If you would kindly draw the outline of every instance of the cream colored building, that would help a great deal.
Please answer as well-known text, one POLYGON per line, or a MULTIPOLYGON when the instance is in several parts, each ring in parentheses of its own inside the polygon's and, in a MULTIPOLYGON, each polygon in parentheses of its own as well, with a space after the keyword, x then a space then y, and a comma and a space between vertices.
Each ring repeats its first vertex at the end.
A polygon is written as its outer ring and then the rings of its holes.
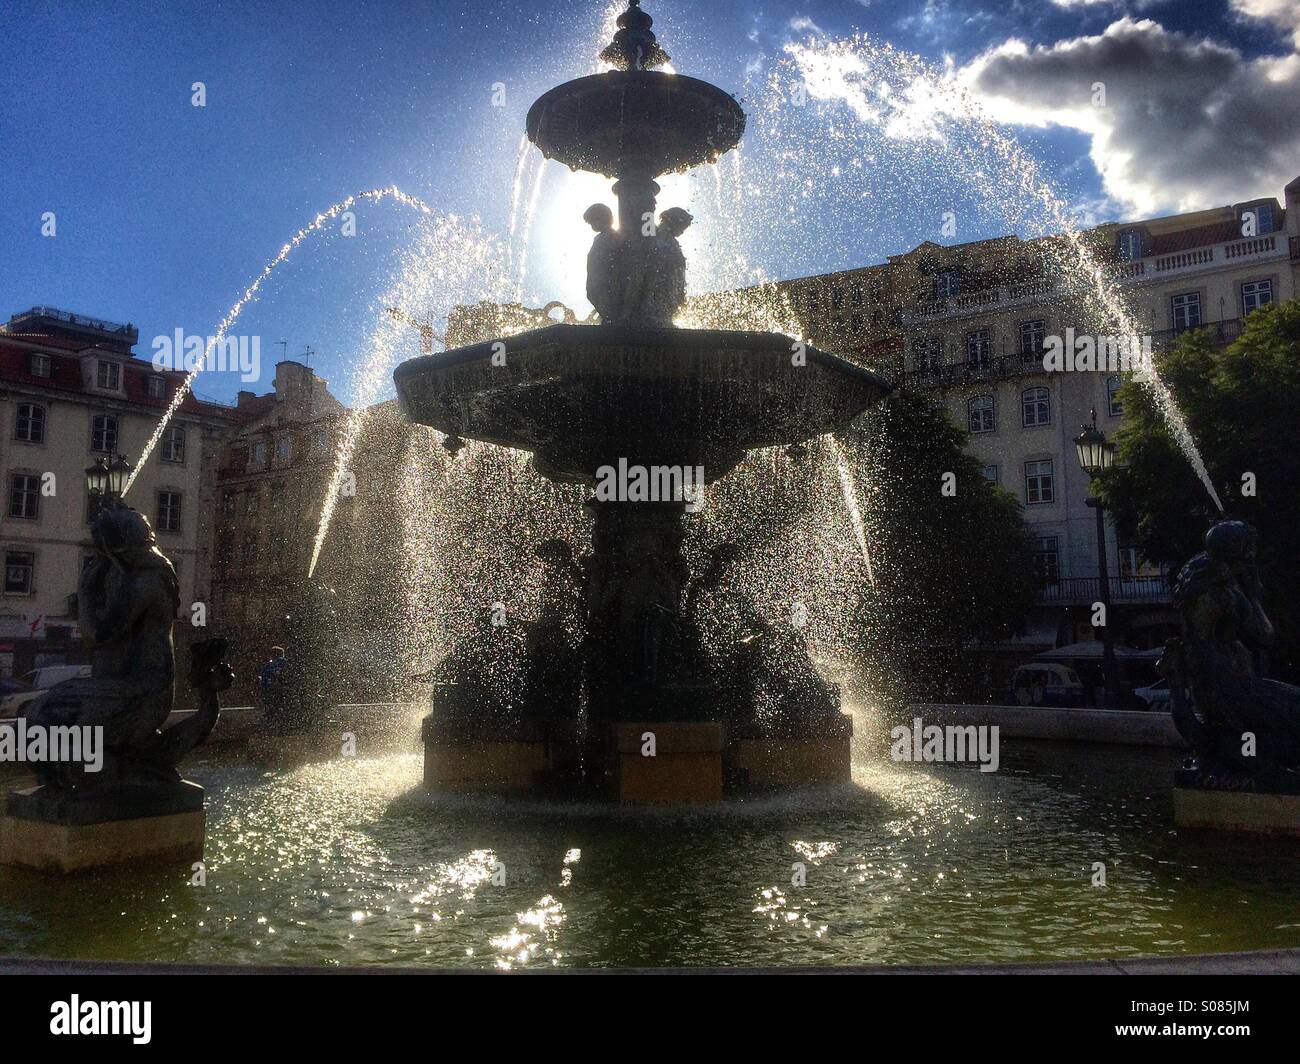
MULTIPOLYGON (((1019 499, 1036 540, 1045 589, 1028 641, 1048 645, 1089 637, 1088 611, 1098 595, 1095 511, 1087 507, 1088 478, 1079 468, 1072 440, 1095 409, 1099 427, 1111 436, 1123 415, 1116 393, 1122 375, 1109 372, 1046 372, 1042 359, 1045 338, 1098 331, 1093 294, 1078 284, 1078 272, 1059 268, 1064 246, 1059 236, 1026 242, 1013 236, 948 247, 927 243, 876 266, 782 283, 811 341, 887 373, 901 387, 939 395, 956 423, 970 430, 969 451, 979 458, 987 475, 1019 499)), ((1083 241, 1134 310, 1138 328, 1158 347, 1186 328, 1208 328, 1219 343, 1235 340, 1244 318, 1257 306, 1300 296, 1300 184, 1300 177, 1285 188, 1283 201, 1264 197, 1206 211, 1101 226, 1083 233, 1083 241)), ((1159 643, 1171 619, 1164 579, 1108 530, 1112 599, 1120 610, 1124 638, 1135 643, 1159 643)))
MULTIPOLYGON (((134 327, 93 319, 48 307, 38 307, 11 317, 0 329, 0 473, 6 494, 0 516, 0 547, 4 555, 4 581, 0 588, 0 674, 75 657, 79 650, 73 599, 81 566, 93 554, 89 522, 93 510, 84 471, 98 459, 120 454, 137 463, 184 375, 157 371, 149 361, 133 356, 138 334, 134 327)), ((156 532, 159 546, 175 565, 180 582, 182 612, 177 636, 188 637, 190 605, 210 601, 216 457, 221 443, 233 426, 232 410, 186 396, 158 446, 146 462, 125 501, 147 515, 156 532)))

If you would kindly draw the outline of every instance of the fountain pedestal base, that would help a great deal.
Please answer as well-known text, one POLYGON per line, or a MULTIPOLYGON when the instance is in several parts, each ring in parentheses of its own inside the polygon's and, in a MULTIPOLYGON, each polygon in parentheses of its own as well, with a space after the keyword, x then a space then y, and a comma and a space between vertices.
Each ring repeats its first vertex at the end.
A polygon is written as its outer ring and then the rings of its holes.
POLYGON ((820 733, 783 738, 741 736, 736 740, 731 761, 731 769, 738 785, 743 788, 782 790, 836 783, 847 783, 852 781, 851 759, 852 718, 845 714, 837 714, 820 733))
POLYGON ((1174 817, 1176 826, 1183 828, 1212 830, 1300 839, 1300 794, 1272 793, 1196 788, 1176 783, 1174 790, 1174 817))
POLYGON ((525 722, 503 729, 460 726, 429 717, 423 724, 424 760, 424 786, 433 792, 459 794, 530 794, 564 790, 577 778, 576 721, 525 722))
POLYGON ((13 792, 8 796, 5 815, 0 820, 0 864, 64 873, 83 871, 117 864, 188 863, 201 860, 204 851, 205 823, 202 788, 192 783, 183 783, 167 789, 162 802, 136 803, 127 798, 54 796, 41 786, 13 792))
POLYGON ((619 802, 629 804, 668 804, 718 802, 723 798, 723 754, 725 746, 725 726, 719 722, 685 722, 656 721, 644 723, 620 722, 610 726, 614 773, 619 802))

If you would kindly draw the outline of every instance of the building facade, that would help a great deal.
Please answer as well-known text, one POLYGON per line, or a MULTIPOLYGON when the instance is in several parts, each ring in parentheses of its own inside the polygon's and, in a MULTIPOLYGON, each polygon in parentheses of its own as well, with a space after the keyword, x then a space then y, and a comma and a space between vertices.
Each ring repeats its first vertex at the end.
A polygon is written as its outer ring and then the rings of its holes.
MULTIPOLYGON (((1099 594, 1095 512, 1086 505, 1090 478, 1079 468, 1072 439, 1095 411, 1099 428, 1112 436, 1124 412, 1117 393, 1125 375, 1111 371, 1049 372, 1043 364, 1044 345, 1050 337, 1098 332, 1097 295, 1058 264, 1071 256, 1061 236, 1027 241, 1011 236, 947 247, 927 243, 872 267, 781 283, 780 287, 810 341, 888 374, 899 387, 934 394, 969 435, 969 451, 980 459, 985 475, 1018 498, 1034 537, 1043 591, 1025 643, 1048 647, 1092 638, 1091 609, 1099 594)), ((1223 345, 1239 336, 1244 318, 1260 305, 1300 297, 1300 181, 1299 177, 1285 188, 1283 201, 1264 197, 1206 211, 1099 226, 1082 234, 1082 241, 1122 295, 1141 331, 1157 348, 1187 329, 1206 329, 1223 345)), ((1114 629, 1133 646, 1162 643, 1173 622, 1166 579, 1107 526, 1114 629)))
POLYGON ((330 666, 347 681, 339 684, 339 698, 383 698, 388 686, 366 672, 388 673, 375 667, 376 648, 392 642, 371 636, 392 620, 401 568, 402 525, 397 481, 412 427, 393 400, 365 409, 343 482, 334 485, 340 447, 353 413, 329 392, 328 383, 298 361, 277 363, 273 391, 261 396, 241 391, 234 414, 238 424, 215 461, 216 529, 212 622, 214 633, 229 637, 237 685, 232 697, 251 702, 257 698, 256 677, 274 645, 285 646, 294 654, 292 627, 285 618, 324 594, 335 617, 330 666), (312 563, 318 526, 332 492, 334 507, 328 533, 314 571, 312 563))
MULTIPOLYGON (((0 601, 0 672, 21 674, 39 665, 79 658, 81 651, 74 597, 81 568, 94 552, 89 529, 96 502, 88 491, 85 470, 97 460, 121 454, 137 463, 186 375, 160 370, 132 352, 139 336, 135 327, 90 318, 49 307, 37 307, 12 316, 0 329, 0 472, 6 492, 0 518, 0 546, 4 554, 4 581, 0 601)), ((148 516, 163 552, 173 561, 180 582, 181 610, 176 634, 182 643, 190 637, 190 606, 211 601, 215 459, 233 424, 231 409, 187 395, 132 485, 126 501, 148 516)))

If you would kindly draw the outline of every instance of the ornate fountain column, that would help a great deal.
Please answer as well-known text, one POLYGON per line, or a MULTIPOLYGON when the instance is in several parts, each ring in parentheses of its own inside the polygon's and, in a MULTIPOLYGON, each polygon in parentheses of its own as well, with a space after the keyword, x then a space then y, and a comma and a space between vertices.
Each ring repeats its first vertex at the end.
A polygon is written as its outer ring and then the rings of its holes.
MULTIPOLYGON (((712 162, 739 143, 746 116, 732 95, 704 81, 655 69, 667 61, 637 0, 632 0, 602 57, 614 68, 562 84, 539 97, 527 115, 527 135, 546 157, 611 178, 618 201, 618 231, 607 204, 593 205, 583 218, 595 230, 587 291, 609 297, 598 326, 560 324, 411 360, 395 371, 395 387, 410 418, 450 434, 529 451, 538 474, 558 482, 597 485, 609 467, 637 466, 661 485, 664 471, 698 470, 701 482, 717 482, 754 449, 795 444, 842 427, 888 392, 889 385, 876 375, 781 334, 673 328, 673 313, 684 297, 686 263, 677 240, 691 219, 681 204, 669 207, 659 233, 642 225, 656 210, 657 176, 712 162), (791 360, 796 346, 807 358, 791 360)), ((630 490, 587 503, 595 516, 591 553, 581 570, 587 631, 581 654, 587 726, 583 747, 585 785, 630 802, 708 801, 721 797, 724 777, 760 787, 847 778, 849 726, 830 687, 816 678, 785 676, 768 658, 795 658, 769 630, 745 641, 750 668, 706 662, 682 606, 689 578, 682 550, 686 504, 661 491, 637 502, 630 490), (755 683, 765 683, 765 704, 775 704, 780 728, 751 728, 755 683)), ((570 732, 560 714, 488 727, 491 710, 471 695, 461 720, 435 706, 425 723, 427 780, 431 789, 538 790, 543 779, 571 778, 559 763, 570 732)))

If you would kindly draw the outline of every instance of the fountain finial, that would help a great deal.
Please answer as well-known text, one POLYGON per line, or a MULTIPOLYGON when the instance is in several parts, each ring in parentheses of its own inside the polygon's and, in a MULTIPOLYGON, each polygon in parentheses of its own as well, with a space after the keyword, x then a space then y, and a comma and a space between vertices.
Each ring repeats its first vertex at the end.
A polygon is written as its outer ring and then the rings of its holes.
POLYGON ((665 64, 670 58, 658 43, 651 29, 653 19, 640 8, 639 0, 629 0, 629 6, 617 19, 618 29, 611 42, 600 54, 600 59, 621 70, 649 70, 665 64))

